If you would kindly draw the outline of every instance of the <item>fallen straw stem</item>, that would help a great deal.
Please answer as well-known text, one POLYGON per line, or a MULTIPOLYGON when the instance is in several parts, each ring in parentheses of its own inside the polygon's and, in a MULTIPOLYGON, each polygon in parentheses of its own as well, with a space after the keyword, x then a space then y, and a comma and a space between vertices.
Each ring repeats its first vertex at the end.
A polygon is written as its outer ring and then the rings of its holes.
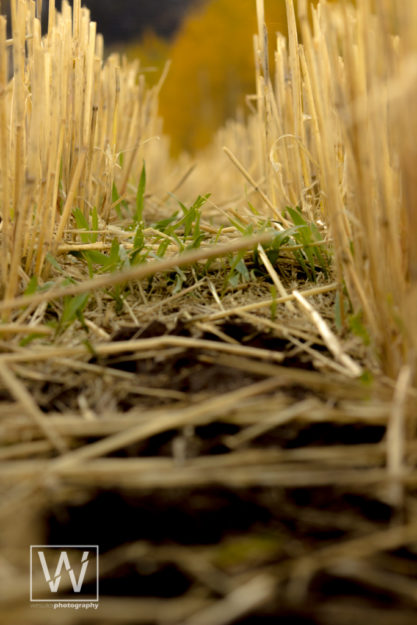
POLYGON ((331 352, 338 362, 344 366, 347 374, 353 377, 359 377, 362 373, 361 367, 347 354, 343 350, 336 336, 322 317, 304 297, 299 291, 294 290, 293 295, 302 308, 317 328, 330 352, 331 352))
POLYGON ((28 296, 20 296, 0 303, 0 312, 16 309, 22 306, 37 304, 50 301, 57 298, 91 292, 136 280, 140 280, 160 272, 166 271, 176 267, 181 267, 212 258, 221 257, 234 252, 253 248, 260 244, 266 244, 272 241, 274 234, 264 233, 249 237, 243 237, 229 243, 189 252, 164 259, 133 267, 123 271, 102 275, 75 285, 71 285, 64 288, 54 288, 49 291, 28 296))

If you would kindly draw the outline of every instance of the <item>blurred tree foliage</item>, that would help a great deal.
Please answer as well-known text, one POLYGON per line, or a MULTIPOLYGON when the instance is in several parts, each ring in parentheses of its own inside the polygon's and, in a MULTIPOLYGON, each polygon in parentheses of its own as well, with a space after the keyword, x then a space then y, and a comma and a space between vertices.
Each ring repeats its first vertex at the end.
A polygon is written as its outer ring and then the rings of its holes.
MULTIPOLYGON (((253 36, 257 29, 255 0, 211 0, 188 15, 178 34, 171 42, 161 41, 156 35, 148 33, 139 44, 130 45, 127 49, 128 57, 139 56, 144 66, 152 66, 158 75, 167 58, 172 59, 172 66, 161 92, 160 108, 165 130, 172 138, 173 154, 183 150, 194 151, 205 146, 211 139, 214 131, 230 117, 235 117, 237 109, 247 110, 245 95, 254 93, 254 67, 253 36)), ((266 0, 266 15, 270 37, 271 52, 275 46, 275 32, 286 31, 285 0, 266 0)))

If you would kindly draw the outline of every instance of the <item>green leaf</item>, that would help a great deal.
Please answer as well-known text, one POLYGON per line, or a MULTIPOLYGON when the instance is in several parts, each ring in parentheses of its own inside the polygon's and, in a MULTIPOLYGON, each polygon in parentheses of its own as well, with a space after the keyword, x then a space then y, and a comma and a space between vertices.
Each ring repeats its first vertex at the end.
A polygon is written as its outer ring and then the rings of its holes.
POLYGON ((86 306, 90 296, 89 292, 75 296, 71 297, 69 296, 64 298, 64 305, 63 310, 60 321, 61 325, 71 324, 75 319, 79 317, 86 306))
POLYGON ((256 216, 259 216, 259 211, 249 202, 248 201, 248 206, 252 214, 256 216))
POLYGON ((339 291, 337 291, 335 301, 335 321, 336 327, 339 332, 343 329, 342 317, 341 300, 339 291))
POLYGON ((231 267, 229 272, 227 276, 226 276, 224 288, 228 285, 235 286, 242 282, 246 282, 250 280, 250 274, 244 261, 245 252, 246 251, 242 250, 235 255, 230 263, 231 267))
POLYGON ((35 332, 28 335, 19 341, 19 345, 20 347, 24 347, 28 345, 38 338, 45 338, 45 336, 41 334, 35 332))
POLYGON ((361 310, 357 313, 349 316, 349 326, 352 332, 357 336, 362 339, 363 343, 366 345, 370 345, 370 337, 368 331, 363 322, 363 314, 361 310))
POLYGON ((250 275, 246 265, 243 259, 241 259, 237 264, 235 268, 235 270, 239 273, 242 278, 242 280, 246 282, 250 280, 250 275))
MULTIPOLYGON (((78 230, 90 230, 90 226, 85 216, 82 211, 77 207, 74 211, 74 216, 78 230)), ((89 234, 81 234, 80 236, 82 243, 87 243, 91 242, 89 234)))
MULTIPOLYGON (((99 229, 99 224, 97 208, 93 207, 91 215, 92 224, 92 228, 90 228, 94 231, 98 231, 99 229)), ((98 233, 93 233, 95 234, 91 234, 91 242, 93 243, 97 242, 98 238, 98 233)))
POLYGON ((83 256, 87 261, 100 266, 104 268, 107 264, 108 263, 109 257, 105 254, 96 250, 89 250, 84 252, 83 251, 83 256))
POLYGON ((113 204, 117 202, 119 200, 120 196, 117 189, 115 182, 113 182, 112 189, 112 202, 113 204))
POLYGON ((166 229, 175 221, 178 215, 178 211, 177 211, 170 217, 165 219, 158 222, 152 226, 155 230, 158 230, 165 233, 166 229))
POLYGON ((143 162, 143 165, 139 183, 136 196, 136 211, 134 217, 134 222, 139 223, 143 221, 144 200, 146 184, 146 171, 145 162, 143 162))
POLYGON ((326 250, 314 245, 314 243, 321 242, 323 238, 317 226, 313 223, 308 223, 305 219, 299 207, 294 208, 290 207, 286 207, 287 212, 295 225, 291 230, 292 236, 296 243, 302 246, 302 249, 294 252, 294 256, 309 279, 316 280, 316 267, 319 267, 327 277, 328 273, 329 263, 326 250))
POLYGON ((31 295, 37 292, 38 288, 38 280, 36 276, 33 276, 30 280, 24 292, 25 295, 31 295))
POLYGON ((123 309, 124 304, 123 302, 123 298, 121 292, 122 288, 121 285, 116 285, 112 290, 110 294, 111 294, 111 296, 114 300, 116 305, 115 310, 116 308, 116 313, 120 313, 123 309))
MULTIPOLYGON (((115 205, 118 201, 120 197, 116 186, 115 182, 113 182, 112 189, 112 204, 115 205)), ((122 212, 120 203, 118 203, 115 208, 117 214, 119 218, 119 219, 123 219, 123 212, 122 212)))
POLYGON ((108 260, 108 264, 111 265, 116 264, 119 258, 119 250, 120 244, 118 240, 117 239, 113 239, 108 260))
POLYGON ((338 289, 336 293, 335 304, 335 321, 336 327, 340 333, 343 328, 343 324, 342 320, 347 318, 348 313, 352 310, 349 298, 347 291, 344 286, 341 294, 338 289))
POLYGON ((130 266, 130 258, 129 254, 126 249, 123 245, 119 245, 119 255, 118 253, 119 260, 118 269, 128 269, 130 266))
POLYGON ((177 266, 176 271, 175 279, 174 281, 173 294, 175 294, 181 291, 183 285, 186 280, 186 276, 184 272, 179 268, 177 266))
POLYGON ((166 239, 164 239, 160 244, 157 251, 156 256, 160 258, 163 258, 165 254, 170 242, 166 239))
POLYGON ((183 217, 175 224, 176 230, 182 226, 184 229, 184 240, 190 236, 196 239, 200 236, 200 229, 201 209, 211 194, 207 194, 202 196, 199 195, 191 207, 187 208, 183 203, 177 200, 183 212, 183 217))
POLYGON ((371 387, 374 381, 374 377, 371 371, 367 370, 365 370, 360 377, 360 380, 362 384, 366 387, 371 387))
POLYGON ((206 235, 203 233, 199 233, 198 236, 193 235, 195 236, 194 237, 192 241, 185 249, 188 250, 194 249, 198 249, 203 241, 206 239, 206 235))
POLYGON ((76 223, 78 229, 87 231, 85 234, 81 233, 81 241, 84 243, 93 243, 97 242, 98 238, 97 232, 90 232, 93 231, 97 231, 99 228, 98 213, 96 207, 94 207, 91 212, 91 225, 82 211, 78 207, 74 211, 74 216, 76 223))
POLYGON ((119 267, 120 261, 120 257, 119 252, 120 244, 117 239, 113 239, 109 255, 106 255, 99 252, 93 252, 93 258, 95 258, 96 263, 101 265, 102 270, 106 272, 110 272, 114 271, 119 267))
POLYGON ((246 225, 244 224, 239 220, 235 218, 229 217, 229 220, 232 225, 240 232, 245 235, 246 225))
POLYGON ((139 224, 136 229, 134 238, 133 243, 133 251, 137 253, 137 252, 142 250, 144 246, 145 242, 145 240, 143 230, 143 224, 139 224))
POLYGON ((49 251, 46 255, 46 261, 47 261, 56 269, 61 273, 64 274, 64 271, 61 266, 58 262, 52 255, 49 251))

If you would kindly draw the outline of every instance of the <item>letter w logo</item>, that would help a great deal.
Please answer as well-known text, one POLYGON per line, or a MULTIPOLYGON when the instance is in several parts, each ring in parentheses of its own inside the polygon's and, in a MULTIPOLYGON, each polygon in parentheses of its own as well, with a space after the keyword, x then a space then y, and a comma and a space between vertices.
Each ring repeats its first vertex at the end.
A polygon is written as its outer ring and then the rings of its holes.
POLYGON ((77 581, 66 551, 62 551, 60 555, 53 579, 52 580, 45 556, 43 551, 38 551, 39 558, 41 563, 43 572, 45 579, 49 585, 51 593, 56 593, 59 588, 61 580, 61 571, 64 566, 69 576, 74 593, 80 593, 88 565, 88 560, 89 552, 84 550, 81 561, 82 565, 79 577, 77 581))

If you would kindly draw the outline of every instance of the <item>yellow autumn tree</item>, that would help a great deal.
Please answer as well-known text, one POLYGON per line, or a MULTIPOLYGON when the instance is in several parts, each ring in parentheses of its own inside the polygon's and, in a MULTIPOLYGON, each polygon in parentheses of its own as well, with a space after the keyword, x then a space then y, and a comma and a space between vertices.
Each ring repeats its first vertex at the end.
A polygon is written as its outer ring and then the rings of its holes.
POLYGON ((113 47, 118 51, 121 51, 131 61, 138 59, 140 60, 141 70, 147 78, 148 85, 152 86, 158 82, 171 54, 172 43, 160 37, 152 30, 147 30, 139 42, 130 43, 126 46, 118 45, 113 47))
MULTIPOLYGON (((209 143, 215 131, 229 118, 235 118, 237 109, 248 111, 247 95, 255 92, 254 77, 254 52, 251 43, 257 30, 256 9, 256 0, 208 0, 188 15, 180 31, 171 42, 165 42, 149 31, 141 42, 128 46, 126 50, 129 58, 140 57, 142 67, 149 69, 149 80, 152 84, 157 81, 168 59, 172 60, 171 68, 160 95, 160 112, 164 120, 164 131, 171 136, 172 151, 175 155, 184 150, 193 152, 209 143)), ((276 41, 275 36, 277 32, 286 33, 286 0, 265 0, 266 20, 269 33, 271 60, 276 41)), ((309 0, 316 5, 318 0, 309 0)))
MULTIPOLYGON (((234 117, 239 107, 245 110, 245 96, 254 92, 254 73, 253 48, 250 43, 256 30, 256 9, 254 0, 213 0, 188 17, 171 50, 172 67, 161 94, 160 107, 165 129, 172 137, 173 151, 178 152, 182 149, 193 151, 206 145, 211 140, 214 131, 230 117, 234 117)), ((285 30, 285 0, 270 0, 267 4, 267 17, 271 34, 279 30, 285 30)))
MULTIPOLYGON (((194 151, 205 146, 212 138, 215 131, 230 117, 235 117, 237 109, 248 110, 244 98, 254 91, 254 56, 251 41, 257 29, 255 0, 210 0, 189 14, 180 31, 171 43, 160 41, 156 35, 149 33, 140 43, 129 46, 126 51, 130 58, 137 56, 141 59, 141 64, 154 70, 149 76, 151 82, 156 80, 168 58, 173 62, 160 96, 160 112, 164 120, 164 131, 171 136, 173 154, 183 150, 194 151)), ((286 30, 285 0, 266 0, 266 13, 271 39, 271 50, 274 46, 275 32, 286 30)))

